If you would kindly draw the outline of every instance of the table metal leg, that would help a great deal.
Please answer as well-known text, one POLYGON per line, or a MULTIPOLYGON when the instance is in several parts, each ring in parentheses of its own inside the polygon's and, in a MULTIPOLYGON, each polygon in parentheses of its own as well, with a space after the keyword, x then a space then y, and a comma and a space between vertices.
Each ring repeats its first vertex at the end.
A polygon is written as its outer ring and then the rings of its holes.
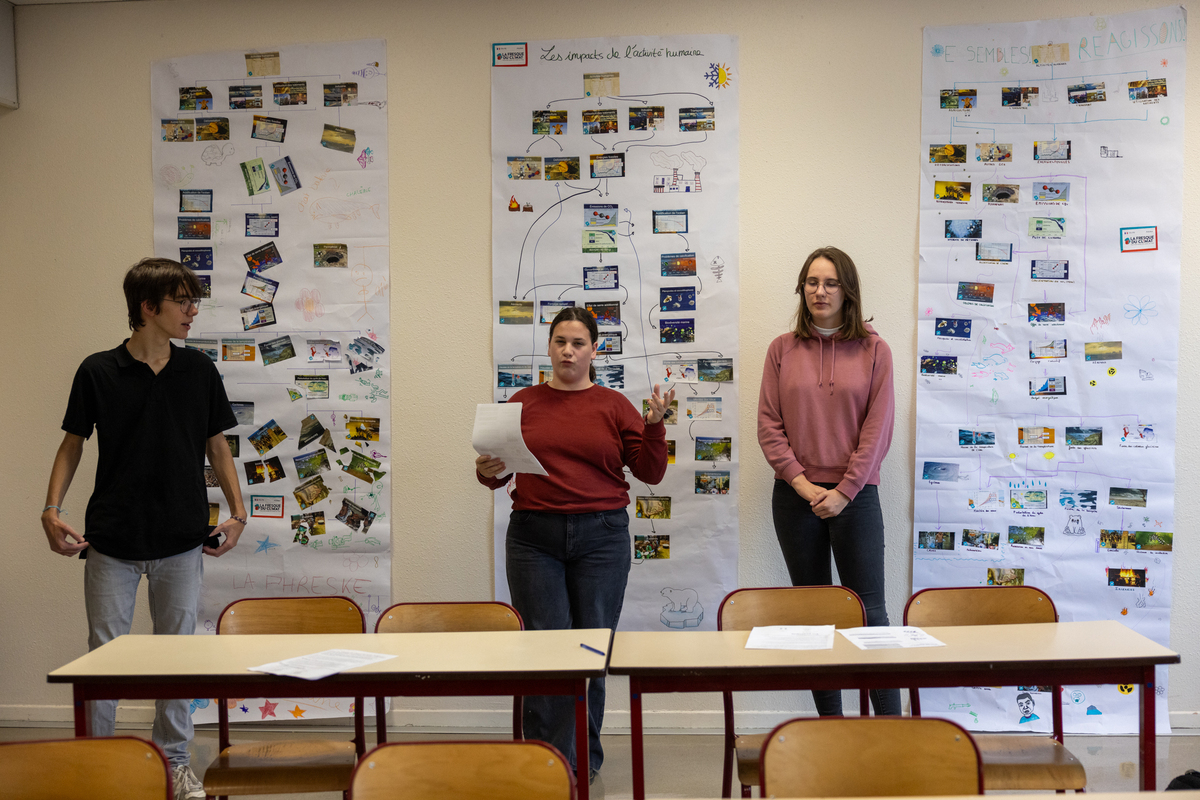
POLYGON ((586 697, 587 693, 587 679, 581 679, 576 689, 575 720, 577 767, 577 792, 579 800, 588 800, 589 796, 590 760, 590 751, 588 737, 589 726, 586 697))
POLYGON ((630 689, 631 733, 632 765, 633 793, 634 800, 644 800, 645 796, 644 777, 643 727, 642 712, 642 695, 638 678, 631 675, 629 679, 630 689))
POLYGON ((1156 783, 1156 731, 1155 708, 1155 666, 1144 667, 1142 683, 1139 688, 1140 708, 1141 714, 1139 730, 1139 781, 1142 791, 1155 791, 1156 783))
POLYGON ((1053 737, 1057 740, 1059 744, 1064 744, 1063 701, 1063 688, 1055 685, 1053 694, 1054 700, 1052 708, 1053 732, 1053 737))
POLYGON ((75 736, 79 738, 88 736, 89 730, 88 709, 88 705, 87 701, 83 699, 82 687, 78 683, 73 685, 74 713, 74 720, 75 736))

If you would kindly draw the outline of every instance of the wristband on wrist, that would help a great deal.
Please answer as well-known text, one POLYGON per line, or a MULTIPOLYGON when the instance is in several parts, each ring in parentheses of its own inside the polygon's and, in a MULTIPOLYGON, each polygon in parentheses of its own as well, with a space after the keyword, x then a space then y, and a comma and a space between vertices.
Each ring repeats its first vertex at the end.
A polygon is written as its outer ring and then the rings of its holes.
POLYGON ((244 525, 248 524, 247 523, 247 519, 236 515, 231 514, 230 517, 244 525))
POLYGON ((48 505, 43 509, 43 513, 48 510, 53 509, 57 510, 60 514, 65 515, 69 514, 59 506, 55 505, 48 505))

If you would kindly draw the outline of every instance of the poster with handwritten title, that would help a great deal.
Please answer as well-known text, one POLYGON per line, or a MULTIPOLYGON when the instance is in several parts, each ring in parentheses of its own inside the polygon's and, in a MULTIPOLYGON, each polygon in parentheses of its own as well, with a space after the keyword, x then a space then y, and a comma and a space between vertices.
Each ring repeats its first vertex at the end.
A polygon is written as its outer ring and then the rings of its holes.
MULTIPOLYGON (((1186 13, 1175 6, 1126 14, 1000 25, 925 28, 923 65, 916 449, 913 540, 913 590, 939 586, 1035 586, 1050 594, 1061 621, 1115 619, 1164 646, 1169 644, 1173 548, 1182 194, 1186 13)), ((1061 702, 1068 733, 1132 733, 1138 729, 1138 689, 1131 686, 1067 686, 1059 700, 1045 686, 922 691, 922 712, 952 719, 970 730, 1050 730, 1054 702, 1061 702)), ((1168 733, 1166 668, 1159 668, 1155 688, 1158 732, 1168 733)))
MULTIPOLYGON (((628 475, 632 565, 620 627, 655 630, 715 629, 719 601, 737 585, 737 519, 739 370, 738 333, 738 51, 735 37, 706 35, 495 43, 492 50, 493 401, 504 402, 521 388, 550 379, 549 323, 563 307, 587 308, 601 331, 596 383, 623 393, 640 412, 654 385, 675 389, 677 399, 666 420, 671 459, 663 482, 652 487, 628 475)), ((510 508, 508 493, 495 491, 496 596, 507 600, 504 548, 510 508)))
MULTIPOLYGON (((180 261, 196 272, 204 294, 186 346, 208 354, 220 372, 239 425, 227 432, 249 520, 238 546, 219 558, 207 558, 197 633, 212 634, 225 605, 244 597, 348 596, 364 611, 368 631, 390 601, 391 503, 390 376, 387 103, 385 42, 374 40, 203 54, 153 63, 151 76, 155 255, 180 261)), ((307 718, 349 714, 349 699, 233 698, 229 709, 232 721, 307 718)), ((209 494, 213 525, 230 515, 223 494, 210 473, 209 494)), ((216 721, 210 698, 193 702, 195 721, 216 721)))

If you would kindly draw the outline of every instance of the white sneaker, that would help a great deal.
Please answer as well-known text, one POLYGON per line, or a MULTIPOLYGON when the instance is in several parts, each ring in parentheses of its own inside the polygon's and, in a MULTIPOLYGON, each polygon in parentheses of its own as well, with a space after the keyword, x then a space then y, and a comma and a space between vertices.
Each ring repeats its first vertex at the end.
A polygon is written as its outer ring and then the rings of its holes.
POLYGON ((172 779, 174 790, 174 800, 205 800, 206 796, 202 782, 196 778, 189 765, 182 764, 172 766, 172 779))

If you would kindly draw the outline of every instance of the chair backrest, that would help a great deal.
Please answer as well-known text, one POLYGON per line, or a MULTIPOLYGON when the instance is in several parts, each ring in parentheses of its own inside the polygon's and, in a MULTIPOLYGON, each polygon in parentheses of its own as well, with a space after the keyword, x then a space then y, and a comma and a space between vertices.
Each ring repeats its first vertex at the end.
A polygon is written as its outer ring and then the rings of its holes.
POLYGON ((756 626, 789 625, 834 625, 838 628, 862 627, 866 625, 865 611, 860 597, 852 590, 842 586, 817 586, 813 587, 783 587, 738 589, 730 593, 723 599, 718 612, 718 630, 748 630, 756 626))
POLYGON ((528 741, 418 742, 384 744, 369 752, 359 763, 352 778, 351 795, 354 800, 493 800, 572 800, 576 793, 569 767, 558 749, 540 742, 528 741))
POLYGON ((945 795, 983 794, 981 760, 975 743, 966 731, 954 723, 941 719, 902 717, 829 717, 792 720, 777 727, 767 738, 761 754, 761 796, 814 797, 945 795))
POLYGON ((1058 618, 1054 603, 1046 593, 1032 586, 977 586, 926 589, 916 593, 909 599, 904 612, 904 625, 931 626, 1010 624, 1056 622, 1058 618))
POLYGON ((134 737, 107 737, 48 741, 8 742, 0 744, 0 795, 9 800, 169 800, 170 781, 166 760, 161 750, 153 743, 134 737))
POLYGON ((217 625, 217 634, 298 634, 321 633, 365 633, 365 623, 361 610, 353 601, 343 597, 330 596, 324 597, 272 598, 247 598, 230 603, 221 613, 217 625))
POLYGON ((380 633, 515 631, 523 630, 523 622, 517 610, 506 603, 495 601, 480 602, 398 603, 384 610, 376 623, 375 632, 380 633))

